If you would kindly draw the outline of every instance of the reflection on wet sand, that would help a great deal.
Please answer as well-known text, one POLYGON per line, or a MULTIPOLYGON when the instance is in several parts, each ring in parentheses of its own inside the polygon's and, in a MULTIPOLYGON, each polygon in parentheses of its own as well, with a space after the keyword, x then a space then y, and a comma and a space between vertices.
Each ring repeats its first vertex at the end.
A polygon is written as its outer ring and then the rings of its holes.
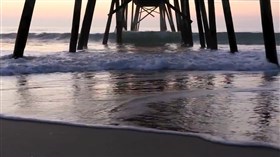
POLYGON ((5 80, 10 82, 6 87, 4 83, 2 92, 4 105, 3 110, 4 114, 44 119, 74 122, 87 124, 126 125, 179 131, 209 134, 220 137, 233 140, 256 141, 274 143, 278 144, 279 138, 279 88, 277 87, 279 80, 279 74, 251 73, 246 74, 232 73, 180 72, 117 72, 113 72, 54 74, 49 74, 54 76, 48 77, 41 75, 33 75, 23 76, 5 80), (246 82, 249 76, 253 82, 246 82))

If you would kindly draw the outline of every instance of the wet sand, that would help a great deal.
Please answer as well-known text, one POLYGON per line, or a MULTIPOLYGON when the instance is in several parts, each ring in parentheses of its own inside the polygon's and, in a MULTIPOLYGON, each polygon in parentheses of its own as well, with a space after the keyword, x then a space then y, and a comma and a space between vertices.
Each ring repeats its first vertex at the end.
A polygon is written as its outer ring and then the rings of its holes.
POLYGON ((261 157, 280 157, 280 150, 272 148, 257 146, 241 146, 217 143, 205 140, 199 137, 163 133, 142 131, 130 129, 117 129, 97 127, 92 127, 68 125, 55 123, 38 122, 27 120, 16 120, 4 118, 0 118, 1 130, 1 157, 17 157, 34 156, 38 157, 42 156, 47 157, 84 157, 88 156, 109 157, 162 157, 207 157, 261 157))

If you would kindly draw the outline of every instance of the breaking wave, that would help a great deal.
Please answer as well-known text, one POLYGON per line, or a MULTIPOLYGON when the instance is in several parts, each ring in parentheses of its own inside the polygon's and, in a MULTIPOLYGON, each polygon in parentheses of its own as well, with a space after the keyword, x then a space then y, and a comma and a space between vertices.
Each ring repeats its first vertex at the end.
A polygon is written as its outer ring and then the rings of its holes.
POLYGON ((170 53, 151 53, 111 52, 85 52, 71 53, 63 52, 41 56, 28 56, 18 59, 12 59, 11 55, 5 55, 0 58, 0 68, 2 76, 25 74, 43 73, 66 72, 79 72, 94 71, 117 70, 151 71, 170 70, 206 71, 272 71, 279 71, 280 69, 277 65, 267 62, 265 56, 265 52, 240 52, 235 54, 231 54, 224 50, 214 51, 205 50, 196 52, 195 51, 170 53))
MULTIPOLYGON (((152 42, 167 43, 177 43, 181 41, 180 33, 172 32, 160 32, 149 31, 145 32, 124 32, 123 39, 125 43, 148 43, 152 42)), ((69 33, 30 33, 29 36, 29 40, 39 40, 53 42, 67 40, 67 42, 69 41, 71 34, 69 33)), ((262 45, 263 43, 263 37, 262 33, 261 33, 260 33, 238 32, 240 33, 236 33, 237 42, 238 44, 249 45, 262 45)), ((227 44, 228 42, 227 37, 227 33, 223 32, 219 33, 218 34, 218 39, 219 44, 227 44)), ((101 41, 103 38, 103 33, 96 33, 94 34, 90 34, 90 38, 89 36, 90 41, 101 41)), ((1 39, 6 40, 14 40, 16 37, 16 33, 8 33, 6 34, 1 34, 1 39)), ((115 42, 116 34, 114 33, 110 33, 110 38, 111 42, 115 42)), ((199 42, 199 38, 198 33, 193 33, 194 42, 199 42)), ((280 33, 276 33, 276 41, 277 45, 280 45, 280 33)))

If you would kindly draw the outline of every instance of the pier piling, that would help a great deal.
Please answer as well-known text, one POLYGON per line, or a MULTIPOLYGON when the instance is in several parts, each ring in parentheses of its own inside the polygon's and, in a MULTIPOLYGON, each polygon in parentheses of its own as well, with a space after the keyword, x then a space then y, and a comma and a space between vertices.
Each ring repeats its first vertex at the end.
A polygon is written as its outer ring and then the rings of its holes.
POLYGON ((111 3, 110 10, 108 16, 107 22, 104 35, 103 38, 103 44, 107 44, 108 41, 110 28, 113 14, 112 13, 113 10, 115 5, 115 0, 112 0, 111 3))
POLYGON ((169 6, 165 6, 166 14, 169 21, 170 27, 172 32, 175 32, 176 31, 173 18, 172 12, 170 7, 169 6))
POLYGON ((80 18, 81 10, 82 0, 75 0, 73 16, 72 25, 71 36, 69 48, 69 52, 76 52, 78 36, 79 34, 79 30, 80 18))
MULTIPOLYGON (((176 12, 175 14, 177 25, 177 30, 178 32, 181 31, 181 22, 180 18, 181 20, 180 14, 176 12)), ((174 7, 178 10, 180 10, 179 1, 178 0, 174 0, 174 7)))
POLYGON ((18 58, 23 57, 24 53, 24 49, 25 49, 28 36, 31 22, 33 13, 36 0, 26 0, 25 2, 23 11, 21 17, 20 24, 19 26, 16 40, 13 54, 13 58, 18 58))
MULTIPOLYGON (((185 44, 183 45, 190 46, 190 41, 188 39, 188 27, 187 22, 189 21, 187 21, 182 17, 180 17, 181 31, 182 42, 185 44)), ((180 2, 181 6, 181 10, 180 11, 184 14, 182 15, 186 17, 187 16, 186 5, 186 0, 181 0, 180 2)))
POLYGON ((166 9, 165 11, 165 6, 163 3, 160 7, 159 5, 160 17, 160 31, 167 31, 166 18, 166 13, 165 15, 166 9))
POLYGON ((193 45, 193 37, 192 28, 190 20, 191 19, 190 12, 189 0, 182 0, 181 7, 182 5, 182 12, 186 15, 186 19, 184 18, 182 18, 184 25, 185 25, 186 33, 187 46, 192 47, 193 45))
POLYGON ((134 20, 134 15, 133 17, 134 13, 134 9, 135 11, 134 7, 135 9, 134 1, 135 0, 133 0, 131 4, 131 15, 130 28, 131 32, 133 30, 133 26, 134 22, 133 24, 134 20))
MULTIPOLYGON (((121 9, 117 11, 116 14, 116 30, 117 34, 116 32, 117 38, 117 43, 120 44, 122 43, 122 38, 123 22, 124 17, 123 15, 123 11, 124 13, 123 9, 121 9)), ((120 5, 120 4, 119 0, 116 0, 116 7, 117 9, 120 5)))
POLYGON ((231 11, 229 0, 222 0, 222 2, 224 14, 226 25, 228 36, 229 43, 230 47, 230 51, 233 53, 238 51, 236 39, 233 23, 233 21, 231 11))
POLYGON ((266 57, 269 62, 279 65, 277 54, 275 37, 274 30, 272 14, 271 7, 271 1, 269 0, 260 0, 261 17, 263 33, 264 43, 265 45, 266 57))
POLYGON ((91 26, 94 12, 96 3, 96 0, 88 0, 84 17, 83 22, 79 39, 78 46, 78 50, 87 49, 88 42, 90 31, 91 26))
POLYGON ((133 14, 135 14, 133 19, 132 26, 130 27, 132 27, 131 31, 138 31, 139 25, 138 20, 139 22, 140 12, 140 8, 141 10, 140 6, 136 6, 135 13, 133 14))
POLYGON ((199 2, 199 4, 201 12, 202 19, 205 33, 206 44, 208 49, 210 49, 211 45, 210 47, 211 43, 210 45, 211 40, 210 35, 209 25, 207 15, 206 9, 205 5, 204 0, 198 0, 199 2))
POLYGON ((203 28, 201 13, 200 11, 201 9, 200 10, 199 0, 195 0, 195 8, 197 20, 198 29, 199 33, 199 37, 201 48, 205 48, 205 38, 203 28))
POLYGON ((216 23, 215 7, 215 3, 214 0, 208 0, 208 4, 209 20, 209 24, 210 32, 211 42, 210 40, 211 46, 209 47, 213 50, 219 49, 218 48, 217 38, 216 23))
MULTIPOLYGON (((128 28, 128 24, 127 26, 128 22, 128 5, 125 7, 124 7, 122 15, 123 15, 123 27, 126 31, 128 28)), ((125 2, 125 0, 121 0, 121 3, 124 4, 125 2)))

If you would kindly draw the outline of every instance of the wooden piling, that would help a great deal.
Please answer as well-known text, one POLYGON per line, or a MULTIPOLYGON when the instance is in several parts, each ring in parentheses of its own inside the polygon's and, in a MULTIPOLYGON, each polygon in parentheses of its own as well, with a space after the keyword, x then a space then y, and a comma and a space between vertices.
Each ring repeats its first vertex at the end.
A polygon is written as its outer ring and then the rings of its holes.
MULTIPOLYGON (((179 13, 176 12, 175 14, 176 18, 177 30, 178 32, 181 31, 181 18, 179 14, 179 13)), ((180 10, 179 1, 178 0, 174 0, 174 7, 178 10, 180 10)))
POLYGON ((138 16, 138 19, 136 23, 136 30, 139 31, 140 27, 140 22, 142 18, 143 9, 141 6, 140 8, 138 16))
POLYGON ((271 7, 271 1, 269 0, 260 0, 261 17, 263 33, 264 43, 265 45, 266 57, 269 62, 279 65, 277 54, 275 37, 274 30, 272 14, 271 7))
POLYGON ((217 37, 216 24, 215 6, 215 4, 214 0, 208 0, 208 4, 209 18, 209 22, 210 34, 211 40, 210 44, 211 42, 210 48, 214 50, 218 49, 217 37))
POLYGON ((165 6, 166 14, 169 21, 170 27, 172 32, 175 32, 176 31, 173 18, 172 12, 170 7, 169 6, 165 6))
POLYGON ((140 11, 141 7, 137 5, 136 6, 135 13, 132 24, 132 29, 130 30, 134 31, 138 31, 138 23, 140 15, 140 11))
POLYGON ((200 7, 199 0, 195 0, 195 8, 197 20, 198 29, 199 33, 199 36, 201 48, 205 48, 205 38, 204 34, 202 21, 201 14, 200 9, 201 11, 200 7))
POLYGON ((132 31, 133 30, 134 20, 134 15, 133 17, 134 13, 134 9, 135 5, 134 4, 134 0, 133 0, 131 4, 131 19, 130 30, 132 31))
POLYGON ((166 10, 165 11, 165 7, 166 6, 162 5, 159 7, 160 17, 160 31, 167 31, 166 19, 165 16, 166 18, 165 14, 166 10))
POLYGON ((181 24, 182 25, 181 30, 182 37, 183 41, 186 46, 193 46, 193 41, 191 25, 190 20, 189 22, 190 17, 189 2, 189 0, 181 0, 181 10, 184 15, 186 18, 186 19, 182 17, 181 20, 182 21, 181 24), (187 18, 188 20, 186 20, 187 18))
POLYGON ((210 35, 209 25, 207 15, 206 9, 205 5, 204 0, 198 0, 199 2, 199 4, 201 12, 202 19, 205 33, 205 36, 207 48, 208 48, 212 47, 210 46, 211 44, 210 45, 211 40, 210 35))
POLYGON ((110 10, 108 16, 107 22, 104 35, 103 38, 103 44, 107 44, 108 41, 110 28, 113 14, 112 14, 115 4, 115 0, 112 0, 111 3, 110 10))
POLYGON ((81 31, 78 44, 78 50, 86 49, 88 44, 89 35, 92 22, 94 12, 96 1, 97 0, 88 0, 87 6, 86 7, 86 11, 84 17, 81 31))
POLYGON ((190 13, 190 9, 189 0, 186 0, 185 4, 186 3, 185 9, 186 7, 186 13, 187 21, 186 19, 183 21, 186 21, 187 29, 187 36, 188 44, 189 46, 193 46, 193 35, 191 22, 189 21, 191 18, 190 13))
POLYGON ((229 0, 222 0, 222 2, 224 14, 227 30, 229 43, 230 47, 230 51, 233 53, 238 51, 236 39, 233 23, 233 21, 231 11, 229 0))
POLYGON ((23 57, 24 53, 24 51, 26 44, 29 32, 31 22, 33 13, 36 0, 26 0, 24 6, 19 26, 16 40, 13 54, 13 58, 18 58, 23 57))
MULTIPOLYGON (((127 27, 128 21, 128 5, 125 7, 124 7, 122 15, 123 15, 123 27, 126 31, 128 27, 128 25, 127 27)), ((125 0, 121 0, 121 3, 124 4, 125 0)))
POLYGON ((79 32, 80 17, 81 11, 82 0, 75 0, 75 2, 73 16, 72 26, 71 35, 69 50, 69 52, 76 52, 77 43, 79 32))
MULTIPOLYGON (((120 9, 120 10, 116 12, 116 33, 117 31, 116 35, 117 39, 117 43, 120 44, 122 43, 122 38, 123 22, 123 9, 120 9)), ((120 5, 119 0, 116 0, 116 7, 117 9, 120 5)))
MULTIPOLYGON (((180 17, 180 29, 182 41, 184 45, 187 45, 188 44, 187 37, 187 30, 186 21, 182 18, 184 17, 180 17)), ((183 16, 186 16, 184 1, 185 0, 181 0, 180 2, 181 6, 181 11, 183 14, 183 16)))

